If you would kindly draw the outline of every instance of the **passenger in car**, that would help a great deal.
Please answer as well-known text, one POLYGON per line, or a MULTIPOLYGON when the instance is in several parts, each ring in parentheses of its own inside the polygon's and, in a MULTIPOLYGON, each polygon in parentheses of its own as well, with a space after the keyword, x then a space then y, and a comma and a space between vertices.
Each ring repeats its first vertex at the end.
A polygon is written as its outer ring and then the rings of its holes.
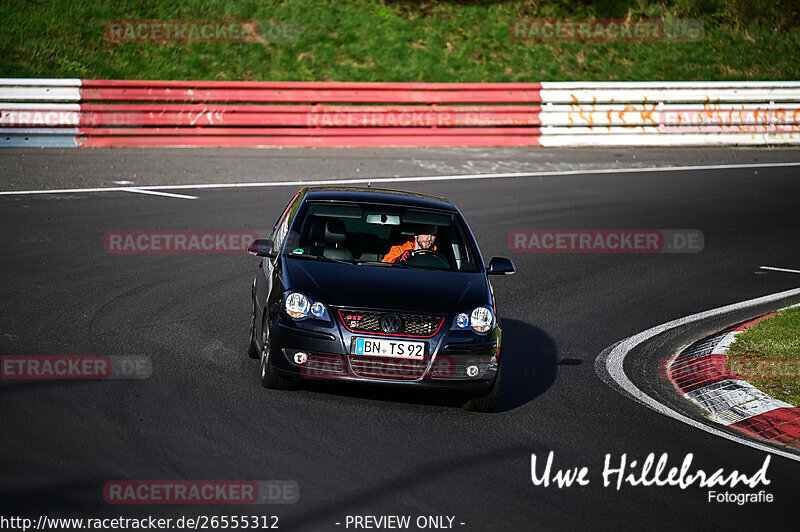
POLYGON ((390 263, 407 261, 413 251, 420 250, 431 250, 436 251, 435 241, 437 232, 437 226, 433 225, 421 225, 414 228, 414 238, 401 245, 393 246, 387 254, 383 257, 382 262, 386 262, 390 263))

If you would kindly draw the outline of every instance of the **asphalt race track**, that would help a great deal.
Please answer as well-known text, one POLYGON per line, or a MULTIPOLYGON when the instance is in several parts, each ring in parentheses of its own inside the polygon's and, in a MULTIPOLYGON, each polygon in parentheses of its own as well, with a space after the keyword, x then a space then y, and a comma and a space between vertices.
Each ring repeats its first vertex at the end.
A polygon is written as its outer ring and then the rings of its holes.
POLYGON ((248 230, 265 235, 298 186, 175 190, 196 200, 124 192, 0 195, 0 355, 119 355, 151 357, 153 374, 146 380, 4 381, 0 387, 0 503, 3 515, 66 517, 220 515, 277 515, 282 530, 344 530, 347 515, 455 515, 454 527, 462 530, 743 529, 797 527, 800 462, 773 455, 768 472, 769 486, 720 488, 715 491, 772 493, 774 503, 709 503, 707 487, 603 486, 604 455, 642 461, 649 453, 668 453, 671 467, 693 453, 693 469, 756 472, 766 453, 714 436, 654 412, 606 385, 594 370, 595 359, 606 347, 650 327, 701 311, 797 287, 798 274, 758 271, 761 265, 800 269, 800 166, 786 166, 596 174, 595 168, 799 162, 800 150, 361 150, 17 150, 0 151, 0 175, 3 190, 112 186, 115 179, 146 185, 200 182, 209 183, 578 169, 588 173, 491 179, 393 183, 391 187, 447 196, 460 208, 476 236, 484 257, 510 256, 519 273, 492 279, 503 327, 503 387, 499 412, 484 415, 462 411, 457 397, 366 388, 309 386, 297 392, 267 391, 257 382, 258 361, 246 357, 250 309, 249 292, 257 260, 249 255, 119 255, 104 252, 103 235, 112 230, 248 230), (232 479, 297 481, 301 498, 293 505, 213 506, 117 506, 103 502, 103 486, 108 480, 159 480, 232 479), (692 254, 525 254, 509 251, 509 232, 533 228, 630 229, 699 229, 705 236, 704 251, 692 254), (589 467, 587 486, 535 486, 531 479, 531 453, 543 462, 553 450, 556 468, 589 467), (479 163, 464 167, 466 157, 479 163))

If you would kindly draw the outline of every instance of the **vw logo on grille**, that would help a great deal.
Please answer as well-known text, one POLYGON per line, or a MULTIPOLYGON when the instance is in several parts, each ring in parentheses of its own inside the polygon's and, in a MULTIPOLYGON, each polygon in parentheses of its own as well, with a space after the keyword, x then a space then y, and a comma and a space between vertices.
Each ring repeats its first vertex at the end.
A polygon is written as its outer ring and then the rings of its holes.
POLYGON ((380 321, 381 328, 384 332, 389 334, 396 333, 401 329, 403 325, 401 319, 397 315, 391 314, 387 314, 382 317, 380 321))

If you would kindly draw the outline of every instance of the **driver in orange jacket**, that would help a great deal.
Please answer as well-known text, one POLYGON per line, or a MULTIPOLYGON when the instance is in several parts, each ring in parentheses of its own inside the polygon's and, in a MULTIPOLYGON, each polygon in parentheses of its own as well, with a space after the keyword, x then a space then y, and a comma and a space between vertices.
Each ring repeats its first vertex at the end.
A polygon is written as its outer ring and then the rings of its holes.
POLYGON ((414 231, 415 238, 401 245, 392 247, 382 260, 382 262, 394 263, 407 261, 413 251, 422 250, 436 250, 434 243, 436 237, 437 227, 434 225, 417 226, 414 231))

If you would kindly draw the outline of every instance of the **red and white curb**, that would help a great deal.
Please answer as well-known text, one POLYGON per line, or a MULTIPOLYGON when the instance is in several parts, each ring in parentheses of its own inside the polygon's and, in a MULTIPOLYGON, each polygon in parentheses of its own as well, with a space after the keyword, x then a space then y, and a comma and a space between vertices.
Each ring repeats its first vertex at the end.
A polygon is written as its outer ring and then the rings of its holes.
POLYGON ((793 449, 785 449, 757 439, 747 438, 742 434, 724 429, 717 424, 709 423, 679 412, 640 389, 628 376, 625 370, 625 360, 631 352, 661 335, 669 331, 725 316, 730 313, 746 311, 752 308, 767 305, 781 306, 779 302, 795 302, 800 296, 800 289, 796 288, 708 310, 673 320, 656 326, 624 339, 604 350, 595 360, 595 370, 599 378, 613 389, 654 411, 670 418, 719 438, 794 461, 800 462, 800 453, 793 449))
POLYGON ((754 324, 775 315, 774 312, 695 343, 680 353, 667 364, 667 376, 684 397, 701 407, 705 412, 708 419, 762 440, 800 450, 800 408, 774 398, 754 386, 730 369, 727 362, 727 352, 737 335, 754 324))

